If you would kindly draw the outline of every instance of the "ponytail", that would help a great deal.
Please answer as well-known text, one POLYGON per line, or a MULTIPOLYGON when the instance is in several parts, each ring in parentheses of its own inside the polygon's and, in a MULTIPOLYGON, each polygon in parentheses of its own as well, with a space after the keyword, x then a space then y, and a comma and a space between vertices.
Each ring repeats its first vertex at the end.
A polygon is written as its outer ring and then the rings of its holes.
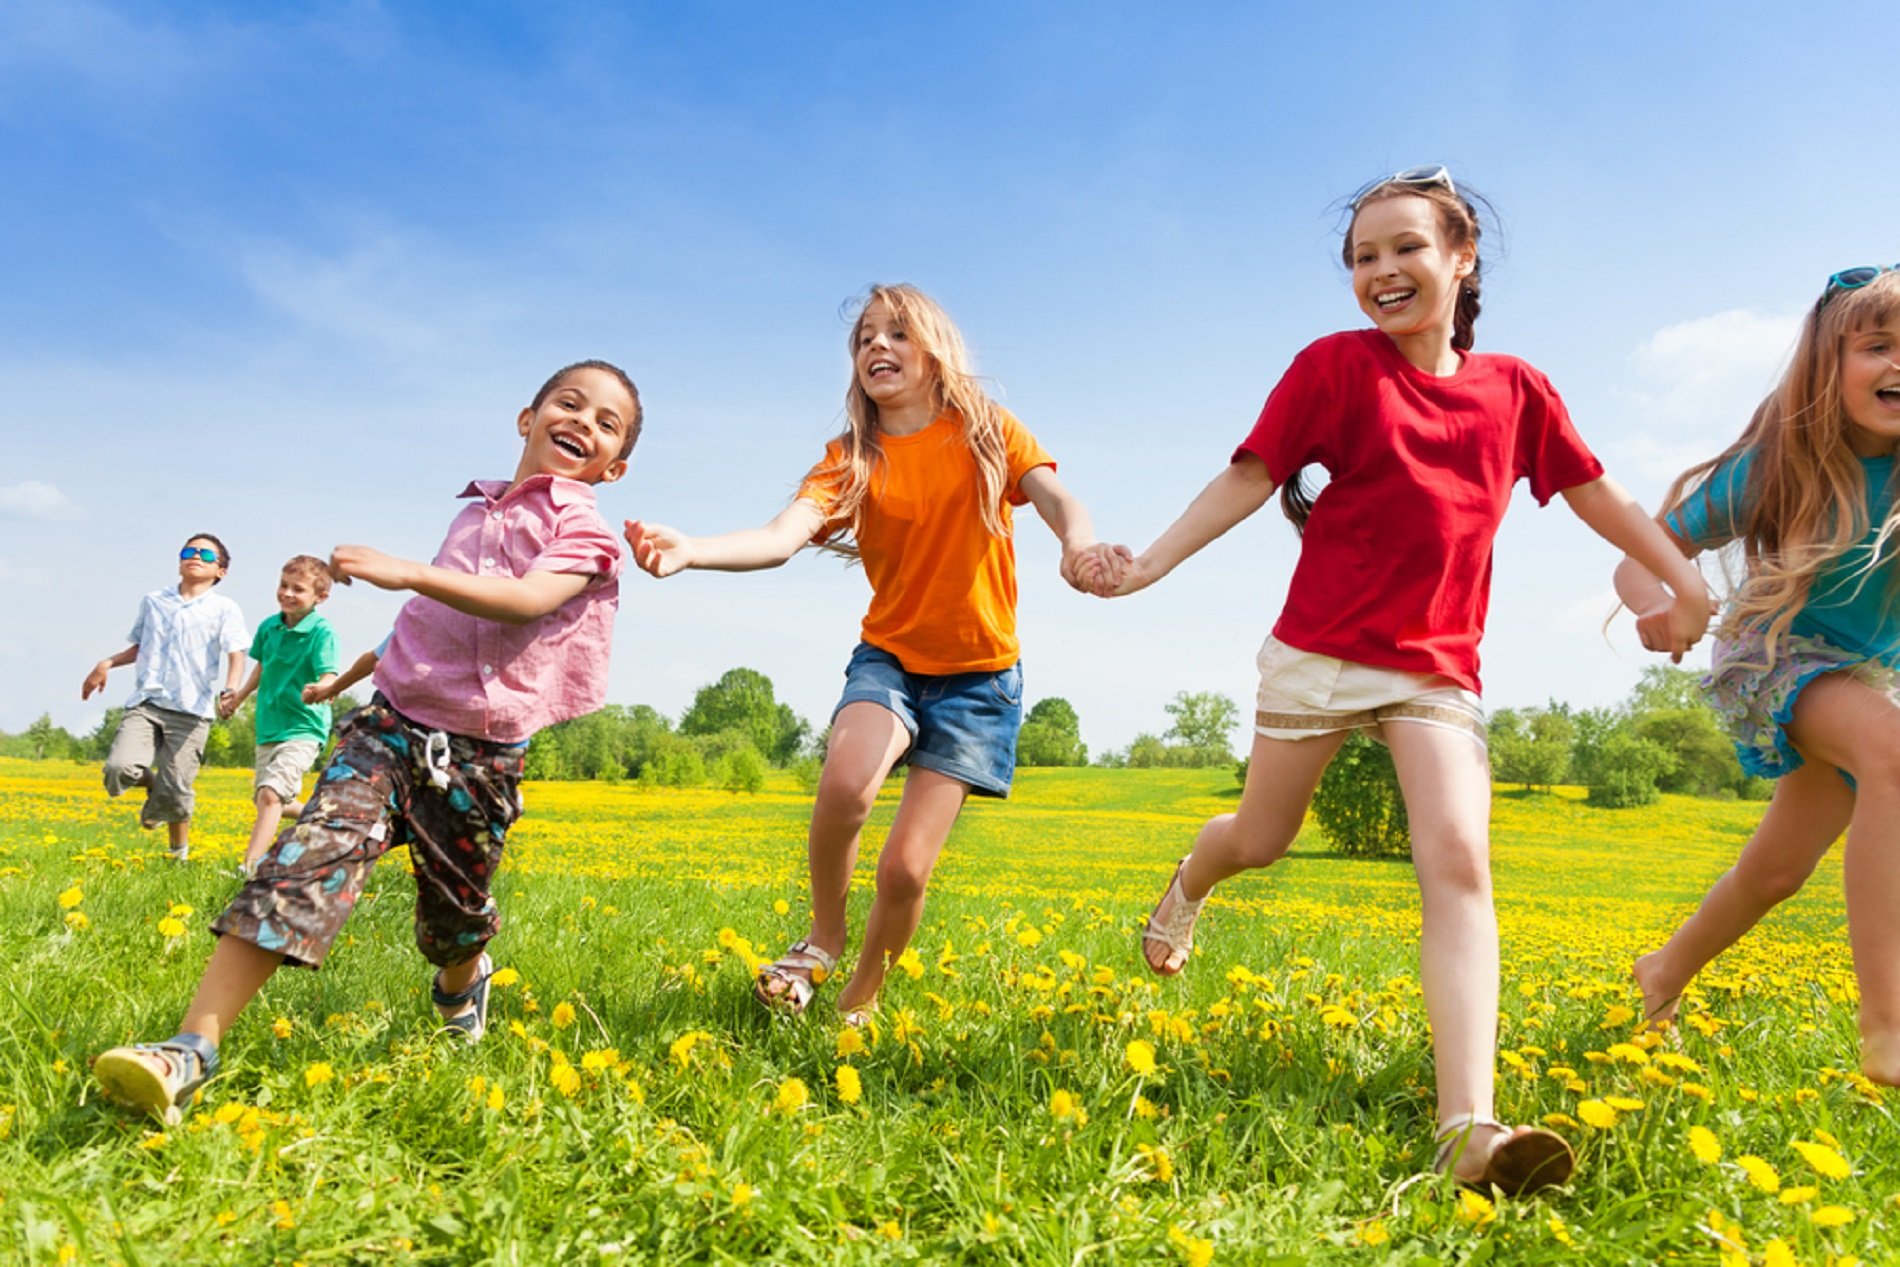
POLYGON ((1462 281, 1453 317, 1452 347, 1458 351, 1469 352, 1473 349, 1475 340, 1474 326, 1481 311, 1481 261, 1474 261, 1473 271, 1462 281))

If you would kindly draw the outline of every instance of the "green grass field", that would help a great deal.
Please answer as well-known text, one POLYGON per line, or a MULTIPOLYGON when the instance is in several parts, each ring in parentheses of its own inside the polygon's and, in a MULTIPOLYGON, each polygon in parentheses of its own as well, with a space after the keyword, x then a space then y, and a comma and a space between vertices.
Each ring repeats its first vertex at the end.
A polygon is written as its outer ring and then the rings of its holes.
MULTIPOLYGON (((224 1071, 181 1125, 164 1130, 100 1102, 85 1061, 104 1046, 170 1034, 212 943, 203 926, 228 897, 248 820, 248 771, 208 771, 201 780, 196 862, 176 866, 85 766, 0 760, 0 1261, 28 1263, 404 1263, 837 1262, 1872 1263, 1896 1261, 1900 1156, 1890 1105, 1856 1070, 1854 998, 1836 863, 1699 982, 1678 1047, 1632 1047, 1629 959, 1662 939, 1738 851, 1761 807, 1670 798, 1647 810, 1595 811, 1575 797, 1498 792, 1492 852, 1505 949, 1498 1109, 1507 1120, 1549 1120, 1579 1148, 1580 1174, 1567 1190, 1495 1205, 1429 1177, 1430 1053, 1416 981, 1417 896, 1407 865, 1332 857, 1311 830, 1284 864, 1223 886, 1202 922, 1197 953, 1183 977, 1161 982, 1141 970, 1135 932, 1201 820, 1235 804, 1225 771, 1025 770, 1009 804, 973 803, 947 850, 918 939, 869 1033, 841 1029, 822 990, 809 1018, 774 1019, 749 1000, 750 967, 802 931, 805 795, 785 781, 756 796, 590 784, 533 785, 498 890, 507 923, 493 953, 517 978, 497 991, 489 1040, 472 1050, 437 1033, 410 931, 413 883, 396 858, 385 863, 323 973, 280 973, 224 1043, 224 1071)), ((884 810, 867 834, 859 923, 884 810)))

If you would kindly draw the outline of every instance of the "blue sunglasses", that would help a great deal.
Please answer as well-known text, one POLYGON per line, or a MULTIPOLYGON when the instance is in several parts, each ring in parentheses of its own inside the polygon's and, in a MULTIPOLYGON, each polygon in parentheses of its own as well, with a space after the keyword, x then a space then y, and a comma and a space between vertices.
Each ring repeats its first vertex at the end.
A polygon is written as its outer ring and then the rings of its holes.
POLYGON ((1839 271, 1830 276, 1817 307, 1823 306, 1838 292, 1862 288, 1872 283, 1883 274, 1900 270, 1900 264, 1886 266, 1860 266, 1839 271))
POLYGON ((209 548, 187 547, 181 549, 179 556, 180 561, 196 560, 215 565, 221 562, 217 551, 209 548))

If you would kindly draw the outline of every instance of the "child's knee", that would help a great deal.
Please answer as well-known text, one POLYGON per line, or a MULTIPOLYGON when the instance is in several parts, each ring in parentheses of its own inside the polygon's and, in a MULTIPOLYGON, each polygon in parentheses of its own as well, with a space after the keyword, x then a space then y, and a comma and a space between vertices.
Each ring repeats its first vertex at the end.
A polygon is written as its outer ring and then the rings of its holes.
POLYGON ((912 903, 922 900, 934 867, 931 862, 909 857, 892 857, 888 851, 880 858, 877 873, 877 894, 879 898, 900 903, 912 903))

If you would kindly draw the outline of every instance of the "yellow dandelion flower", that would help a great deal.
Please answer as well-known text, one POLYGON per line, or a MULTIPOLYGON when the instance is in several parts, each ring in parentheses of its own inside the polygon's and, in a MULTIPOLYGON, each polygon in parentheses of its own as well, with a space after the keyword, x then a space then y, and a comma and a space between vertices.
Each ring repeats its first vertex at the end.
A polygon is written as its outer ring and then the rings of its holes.
POLYGON ((1576 1243, 1563 1220, 1557 1214, 1551 1214, 1547 1221, 1547 1226, 1553 1237, 1563 1244, 1568 1247, 1575 1248, 1576 1243))
POLYGON ((1645 1107, 1643 1102, 1628 1097, 1606 1096, 1603 1101, 1612 1108, 1621 1113, 1631 1113, 1640 1111, 1645 1107))
POLYGON ((178 918, 188 918, 194 914, 195 908, 187 903, 174 903, 169 907, 168 914, 178 918))
POLYGON ((292 1034, 294 1028, 293 1023, 289 1018, 280 1016, 273 1021, 271 1028, 274 1035, 279 1039, 288 1039, 292 1034))
POLYGON ((846 1104, 855 1104, 860 1101, 862 1094, 862 1084, 860 1074, 854 1066, 842 1065, 835 1070, 835 1083, 839 1099, 846 1104))
POLYGON ((288 1202, 282 1199, 272 1200, 270 1207, 276 1221, 277 1228, 281 1230, 290 1230, 295 1228, 296 1222, 293 1212, 288 1202))
POLYGON ((486 1100, 486 1106, 489 1111, 498 1112, 502 1110, 505 1104, 505 1096, 503 1087, 497 1082, 489 1088, 486 1100))
POLYGON ((1203 1238, 1192 1238, 1185 1247, 1184 1261, 1188 1267, 1208 1267, 1214 1256, 1214 1245, 1211 1240, 1203 1238))
POLYGON ((1678 1089, 1683 1093, 1707 1102, 1712 1100, 1713 1096, 1712 1091, 1704 1085, 1685 1081, 1679 1085, 1678 1089))
POLYGON ((592 1071, 599 1071, 614 1068, 619 1062, 619 1053, 614 1047, 589 1051, 583 1055, 581 1068, 592 1071))
POLYGON ((145 1150, 154 1150, 164 1147, 168 1140, 166 1133, 161 1131, 147 1132, 139 1142, 138 1147, 145 1150))
POLYGON ((1824 1178, 1837 1180, 1849 1177, 1853 1170, 1842 1156, 1828 1145, 1795 1139, 1792 1145, 1811 1169, 1824 1178))
POLYGON ((168 940, 184 936, 186 932, 186 925, 178 918, 167 916, 159 921, 157 925, 157 932, 168 940))
POLYGON ((1576 1116, 1591 1127, 1601 1130, 1608 1130, 1617 1123, 1617 1111, 1608 1104, 1599 1100, 1585 1100, 1577 1106, 1576 1116))
POLYGON ((1018 933, 1016 939, 1018 944, 1026 948, 1033 948, 1041 943, 1043 935, 1039 929, 1032 927, 1018 933))
POLYGON ((879 1236, 891 1241, 897 1241, 903 1239, 903 1232, 901 1227, 894 1219, 879 1224, 877 1231, 879 1236))
POLYGON ((1494 1203, 1488 1198, 1470 1189, 1462 1189, 1459 1195, 1458 1217, 1462 1220, 1478 1226, 1483 1226, 1495 1221, 1496 1213, 1494 1203))
POLYGON ((1764 1248, 1762 1262, 1764 1267, 1798 1267, 1798 1262, 1791 1249, 1782 1239, 1777 1237, 1769 1241, 1764 1248))
POLYGON ((1052 1093, 1049 1105, 1050 1115, 1060 1120, 1067 1120, 1075 1117, 1078 1107, 1075 1098, 1067 1089, 1058 1089, 1052 1093))
POLYGON ((1598 1027, 1603 1030, 1613 1030, 1620 1029, 1634 1019, 1636 1014, 1632 1008, 1624 1005, 1613 1005, 1607 1011, 1604 1019, 1598 1027))
POLYGON ((332 1067, 328 1062, 315 1062, 306 1067, 304 1071, 304 1079, 307 1087, 312 1088, 333 1081, 334 1073, 332 1067))
POLYGON ((1613 1061, 1634 1065, 1647 1065, 1650 1060, 1649 1052, 1631 1043, 1618 1043, 1611 1046, 1607 1053, 1613 1061))
POLYGON ((1814 1186, 1801 1186, 1784 1189, 1777 1198, 1782 1205, 1795 1205, 1804 1204, 1814 1199, 1818 1194, 1818 1188, 1814 1186))
POLYGON ((558 1029, 564 1029, 569 1027, 574 1023, 576 1016, 575 1010, 570 1003, 563 1001, 555 1006, 551 1014, 552 1024, 558 1029))
POLYGON ((213 1115, 213 1120, 220 1125, 229 1125, 239 1119, 243 1114, 245 1106, 232 1102, 225 1102, 219 1106, 213 1115))
POLYGON ((862 1032, 856 1027, 845 1027, 839 1031, 836 1043, 836 1056, 841 1060, 866 1051, 866 1044, 862 1032))
POLYGON ((749 1184, 742 1182, 735 1182, 732 1187, 731 1194, 731 1201, 734 1207, 742 1208, 751 1202, 754 1195, 754 1190, 749 1184))
POLYGON ((898 958, 895 966, 902 971, 911 979, 919 979, 924 975, 925 967, 915 948, 907 948, 898 958))
POLYGON ((570 1064, 558 1064, 550 1071, 549 1080, 552 1086, 565 1096, 571 1098, 579 1091, 582 1081, 580 1073, 570 1064))
POLYGON ((1387 1243, 1390 1238, 1389 1230, 1383 1220, 1374 1220, 1358 1228, 1358 1239, 1361 1244, 1370 1247, 1374 1247, 1387 1243))
POLYGON ((494 972, 489 978, 491 986, 498 987, 506 987, 516 985, 520 980, 520 975, 517 969, 510 967, 504 967, 494 972))
POLYGON ((1141 1076, 1153 1075, 1156 1069, 1155 1050, 1151 1044, 1143 1040, 1133 1040, 1127 1046, 1125 1052, 1125 1061, 1133 1072, 1141 1076))
POLYGON ((735 930, 729 927, 722 927, 717 934, 718 945, 725 949, 731 949, 738 940, 738 935, 735 930))
POLYGON ((90 926, 90 920, 84 911, 76 910, 69 910, 64 917, 64 922, 66 926, 74 930, 84 930, 90 926))
POLYGON ((1137 1095, 1133 1105, 1133 1111, 1137 1117, 1147 1120, 1157 1117, 1159 1112, 1156 1106, 1144 1096, 1137 1095))
POLYGON ((779 899, 774 901, 772 908, 775 914, 781 916, 789 915, 790 910, 790 905, 785 899, 779 899))
POLYGON ((808 1088, 802 1080, 792 1077, 784 1080, 777 1089, 774 1106, 779 1110, 788 1113, 796 1112, 807 1104, 810 1098, 808 1088))
POLYGON ((1826 1205, 1812 1211, 1809 1216, 1812 1223, 1821 1228, 1838 1228, 1853 1222, 1856 1217, 1854 1211, 1839 1205, 1826 1205))
POLYGON ((1736 1163, 1755 1187, 1764 1192, 1772 1194, 1780 1190, 1780 1178, 1774 1167, 1761 1157, 1750 1154, 1736 1158, 1736 1163))
POLYGON ((59 907, 63 910, 71 910, 79 906, 84 900, 83 889, 77 884, 58 894, 57 900, 59 907))
POLYGON ((1688 1145, 1693 1155, 1700 1161, 1706 1164, 1712 1164, 1720 1160, 1722 1153, 1722 1146, 1714 1134, 1705 1127, 1699 1125, 1691 1127, 1688 1133, 1688 1145))

